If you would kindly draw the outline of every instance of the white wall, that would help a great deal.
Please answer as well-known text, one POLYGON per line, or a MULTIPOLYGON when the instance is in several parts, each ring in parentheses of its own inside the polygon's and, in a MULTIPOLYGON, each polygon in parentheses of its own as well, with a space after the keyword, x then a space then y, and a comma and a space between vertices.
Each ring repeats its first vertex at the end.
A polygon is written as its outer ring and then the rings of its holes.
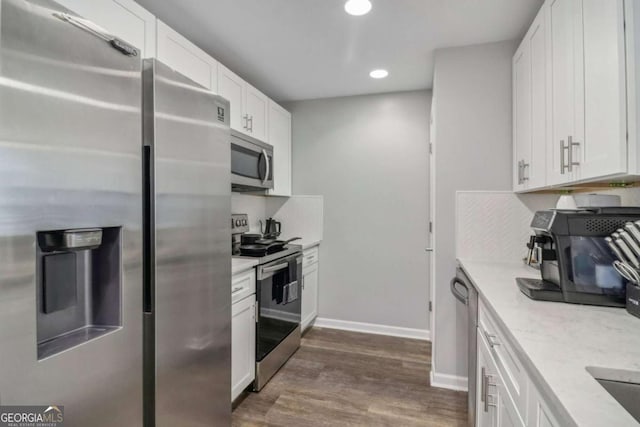
POLYGON ((428 230, 428 153, 430 93, 426 91, 407 92, 292 102, 284 106, 293 114, 293 194, 316 194, 324 196, 324 235, 320 250, 321 269, 319 307, 321 318, 415 329, 425 332, 428 328, 428 259, 425 252, 428 230))
POLYGON ((449 290, 449 281, 455 274, 456 263, 454 238, 455 224, 455 195, 457 190, 511 190, 511 143, 512 121, 511 60, 516 47, 515 41, 437 50, 434 80, 434 151, 435 155, 434 188, 435 203, 434 226, 435 270, 434 275, 435 311, 432 332, 434 336, 433 357, 433 384, 466 387, 467 363, 467 337, 465 308, 454 299, 449 290))

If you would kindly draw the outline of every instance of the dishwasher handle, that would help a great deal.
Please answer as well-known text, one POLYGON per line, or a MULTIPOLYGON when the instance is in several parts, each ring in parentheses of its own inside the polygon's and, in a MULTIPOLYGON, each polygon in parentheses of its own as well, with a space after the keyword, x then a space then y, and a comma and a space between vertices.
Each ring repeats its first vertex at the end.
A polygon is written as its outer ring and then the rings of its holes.
POLYGON ((457 277, 455 277, 451 280, 450 285, 451 291, 455 298, 467 306, 469 303, 469 289, 467 284, 463 281, 457 277), (459 285, 465 288, 467 292, 465 294, 461 292, 458 285, 459 285))

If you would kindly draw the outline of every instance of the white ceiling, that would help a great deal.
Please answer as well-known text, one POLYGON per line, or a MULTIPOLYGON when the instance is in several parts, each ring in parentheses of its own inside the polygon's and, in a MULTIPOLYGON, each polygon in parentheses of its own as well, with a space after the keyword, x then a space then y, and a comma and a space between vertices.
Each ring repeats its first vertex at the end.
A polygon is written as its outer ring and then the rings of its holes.
POLYGON ((218 60, 276 100, 283 101, 430 88, 433 80, 434 51, 438 48, 469 45, 520 38, 534 17, 543 0, 372 0, 373 8, 369 14, 357 18, 344 13, 344 0, 136 0, 142 5, 218 60), (373 68, 387 68, 390 74, 386 79, 374 80, 367 75, 373 68))

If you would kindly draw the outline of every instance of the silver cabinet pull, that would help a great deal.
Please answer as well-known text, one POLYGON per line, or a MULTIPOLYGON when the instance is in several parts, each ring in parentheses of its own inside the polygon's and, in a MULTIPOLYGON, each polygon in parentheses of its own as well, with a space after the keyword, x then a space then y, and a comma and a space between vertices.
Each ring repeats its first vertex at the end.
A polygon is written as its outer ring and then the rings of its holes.
POLYGON ((244 289, 242 286, 238 286, 240 287, 234 287, 232 291, 232 294, 234 294, 244 289))
POLYGON ((481 367, 481 392, 480 394, 481 402, 485 402, 486 398, 486 376, 485 371, 486 371, 485 367, 481 367))
POLYGON ((250 115, 246 114, 244 115, 243 116, 243 120, 245 121, 245 125, 244 123, 243 127, 245 130, 249 130, 249 116, 250 115))
POLYGON ((573 137, 572 136, 568 136, 568 142, 567 146, 568 154, 568 163, 567 167, 569 172, 573 172, 573 166, 578 166, 581 164, 578 162, 574 162, 573 159, 573 155, 574 147, 579 147, 581 143, 573 141, 573 137))
POLYGON ((517 176, 517 181, 518 185, 522 184, 522 161, 518 161, 517 165, 518 169, 517 176))
POLYGON ((501 344, 497 341, 493 341, 497 339, 496 335, 490 334, 486 331, 483 331, 484 334, 489 344, 492 348, 496 346, 498 346, 501 344))
POLYGON ((250 122, 250 130, 253 134, 253 115, 251 115, 249 120, 250 122))
POLYGON ((565 145, 564 140, 560 140, 560 166, 561 170, 560 171, 563 176, 565 174, 565 170, 567 167, 565 164, 565 149, 566 149, 565 145))
POLYGON ((522 182, 524 185, 524 182, 529 180, 529 178, 525 173, 525 171, 528 167, 529 169, 530 164, 525 162, 526 161, 522 160, 522 182))

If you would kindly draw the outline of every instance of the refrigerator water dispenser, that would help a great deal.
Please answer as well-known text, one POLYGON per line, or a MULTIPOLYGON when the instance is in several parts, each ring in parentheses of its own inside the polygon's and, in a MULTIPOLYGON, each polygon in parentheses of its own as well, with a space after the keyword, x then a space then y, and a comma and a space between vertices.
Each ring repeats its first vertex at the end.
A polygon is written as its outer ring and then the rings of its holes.
POLYGON ((122 273, 121 250, 121 227, 43 231, 37 233, 37 327, 37 342, 38 360, 43 359, 96 338, 121 327, 121 289, 122 273))

